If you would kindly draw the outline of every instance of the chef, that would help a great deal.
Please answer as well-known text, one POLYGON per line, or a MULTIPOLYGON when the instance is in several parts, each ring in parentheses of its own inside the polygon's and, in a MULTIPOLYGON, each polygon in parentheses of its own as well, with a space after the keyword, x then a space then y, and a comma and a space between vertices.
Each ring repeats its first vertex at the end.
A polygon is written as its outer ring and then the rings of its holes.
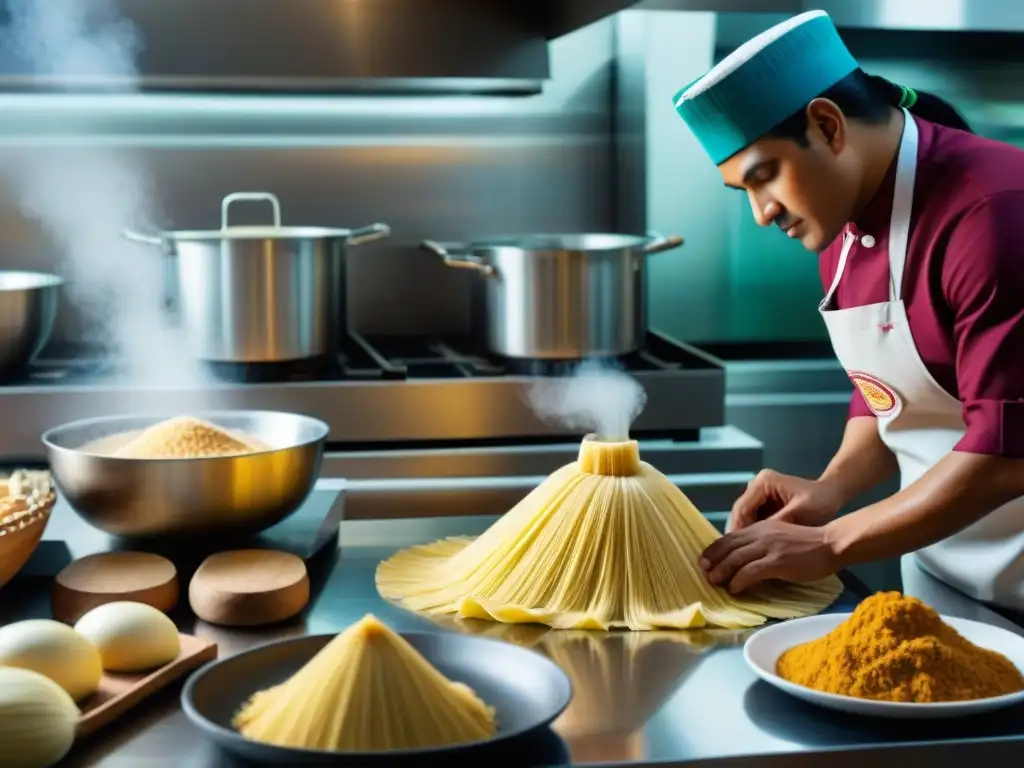
POLYGON ((700 563, 711 582, 739 592, 765 579, 813 580, 854 564, 901 556, 905 591, 914 594, 922 569, 970 597, 1012 612, 1024 612, 1024 150, 973 135, 956 110, 937 98, 862 72, 825 13, 819 11, 798 15, 752 39, 675 96, 674 107, 720 171, 726 185, 746 194, 758 224, 773 225, 817 255, 825 294, 818 307, 838 359, 855 385, 843 441, 824 473, 813 481, 765 470, 751 483, 732 509, 728 533, 704 551, 700 563), (901 490, 885 499, 837 518, 841 506, 898 472, 901 490))

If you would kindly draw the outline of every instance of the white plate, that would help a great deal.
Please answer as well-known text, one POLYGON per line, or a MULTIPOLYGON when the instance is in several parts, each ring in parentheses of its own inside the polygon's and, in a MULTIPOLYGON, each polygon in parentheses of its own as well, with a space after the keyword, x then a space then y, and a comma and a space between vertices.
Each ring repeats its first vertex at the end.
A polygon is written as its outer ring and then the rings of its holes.
MULTIPOLYGON (((867 716, 906 719, 921 719, 957 717, 991 711, 1024 702, 1024 692, 964 702, 910 703, 875 701, 821 692, 784 680, 775 673, 777 659, 786 651, 795 646, 824 636, 850 617, 849 613, 820 615, 782 622, 757 631, 744 644, 744 658, 756 675, 775 687, 809 703, 836 710, 867 716)), ((942 616, 943 620, 975 645, 1002 653, 1024 673, 1024 637, 998 627, 973 621, 942 616)))

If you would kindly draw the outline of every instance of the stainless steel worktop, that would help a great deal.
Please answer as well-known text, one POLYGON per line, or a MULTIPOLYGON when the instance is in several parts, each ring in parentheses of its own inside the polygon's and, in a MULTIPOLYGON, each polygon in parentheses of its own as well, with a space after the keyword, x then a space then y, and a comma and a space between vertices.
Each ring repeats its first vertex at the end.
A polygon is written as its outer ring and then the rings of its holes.
MULTIPOLYGON (((494 625, 448 626, 461 631, 482 631, 529 645, 552 656, 572 677, 575 695, 569 709, 555 725, 559 737, 521 747, 521 752, 504 751, 500 757, 517 765, 602 764, 801 768, 826 761, 831 768, 901 766, 914 759, 935 768, 985 760, 997 765, 1019 764, 1024 751, 1024 709, 971 720, 938 723, 876 722, 831 714, 798 702, 757 681, 744 664, 740 648, 745 633, 558 633, 531 626, 505 627, 494 625)), ((261 631, 225 630, 197 621, 185 611, 175 617, 182 629, 219 643, 222 657, 260 643, 297 634, 336 632, 369 611, 400 630, 438 626, 379 599, 372 579, 377 562, 398 547, 443 536, 482 531, 491 519, 478 518, 343 522, 339 543, 310 564, 315 598, 301 620, 261 631)), ((67 764, 137 767, 231 765, 187 721, 178 706, 179 685, 141 704, 127 717, 76 748, 67 764)), ((0 623, 48 615, 48 578, 21 576, 0 592, 0 623)), ((66 538, 75 557, 107 547, 110 540, 84 526, 69 509, 61 507, 48 527, 47 540, 66 538)), ((1015 627, 997 615, 936 583, 927 598, 940 612, 1015 627)), ((834 610, 849 610, 859 597, 848 590, 834 610)))

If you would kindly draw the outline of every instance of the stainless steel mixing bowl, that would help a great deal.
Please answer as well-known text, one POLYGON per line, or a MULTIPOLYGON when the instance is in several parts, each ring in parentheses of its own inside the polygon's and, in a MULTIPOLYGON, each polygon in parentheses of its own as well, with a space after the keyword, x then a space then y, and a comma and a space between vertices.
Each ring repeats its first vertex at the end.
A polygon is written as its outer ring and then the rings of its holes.
MULTIPOLYGON (((238 456, 190 459, 129 459, 86 453, 80 449, 96 441, 116 435, 137 433, 172 416, 114 416, 77 421, 51 429, 42 436, 55 482, 61 495, 87 522, 111 534, 127 537, 208 534, 251 534, 267 529, 295 512, 306 499, 319 475, 328 426, 320 420, 297 414, 263 411, 224 411, 189 414, 226 429, 240 431, 261 440, 270 450, 238 456)), ((122 444, 116 439, 106 446, 122 444)))
POLYGON ((0 271, 0 376, 16 373, 31 361, 47 343, 52 333, 57 312, 59 293, 64 281, 58 276, 44 273, 17 271, 0 271))

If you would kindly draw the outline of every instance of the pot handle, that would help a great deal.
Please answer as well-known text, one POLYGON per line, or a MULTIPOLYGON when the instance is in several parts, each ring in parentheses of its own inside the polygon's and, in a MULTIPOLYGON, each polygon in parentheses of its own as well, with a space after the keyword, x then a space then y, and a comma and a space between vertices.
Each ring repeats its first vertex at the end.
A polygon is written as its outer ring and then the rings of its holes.
POLYGON ((648 256, 662 252, 678 248, 684 244, 684 238, 680 236, 664 236, 656 232, 651 232, 647 235, 653 239, 644 246, 644 254, 648 256))
POLYGON ((155 246, 163 248, 165 244, 164 240, 161 236, 147 234, 128 229, 123 229, 122 236, 126 239, 138 243, 155 246))
POLYGON ((160 236, 142 233, 129 229, 123 229, 122 236, 126 239, 133 242, 159 247, 163 252, 164 258, 163 262, 165 271, 164 278, 163 304, 165 310, 173 313, 176 309, 176 303, 169 287, 175 279, 172 266, 175 254, 173 241, 160 236))
POLYGON ((276 229, 281 227, 281 217, 280 204, 278 198, 271 193, 265 192, 236 192, 228 195, 223 198, 221 207, 222 215, 221 229, 225 230, 229 228, 228 217, 230 207, 233 203, 243 201, 267 201, 272 205, 273 227, 276 229))
POLYGON ((354 246, 375 241, 390 236, 391 230, 388 225, 381 223, 375 223, 365 227, 359 228, 351 231, 346 241, 347 245, 354 246))
POLYGON ((465 253, 453 253, 437 242, 428 240, 423 240, 420 247, 441 257, 447 266, 472 270, 489 277, 495 275, 495 270, 493 266, 486 264, 479 258, 465 253))

